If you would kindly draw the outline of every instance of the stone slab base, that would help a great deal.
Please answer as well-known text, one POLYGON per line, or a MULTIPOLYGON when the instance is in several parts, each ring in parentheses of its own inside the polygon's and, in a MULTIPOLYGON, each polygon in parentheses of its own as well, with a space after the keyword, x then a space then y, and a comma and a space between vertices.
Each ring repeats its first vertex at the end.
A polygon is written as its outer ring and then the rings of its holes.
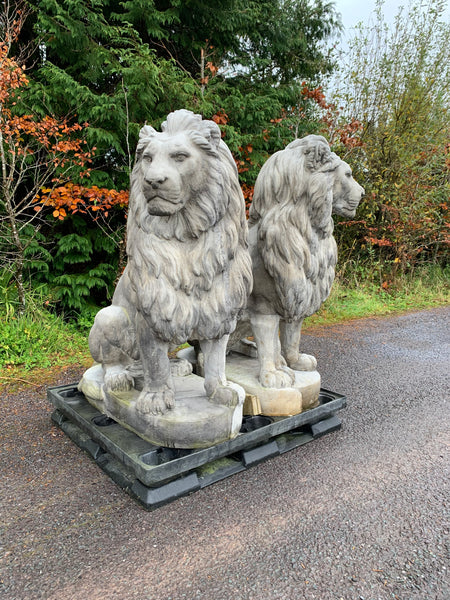
POLYGON ((55 409, 52 415, 53 420, 80 448, 87 452, 111 479, 133 497, 146 509, 151 510, 205 487, 268 459, 284 453, 340 428, 342 423, 335 413, 346 406, 345 396, 321 389, 317 407, 291 417, 277 417, 255 416, 244 417, 240 433, 233 439, 201 450, 188 450, 169 448, 146 441, 98 410, 86 400, 75 384, 49 388, 48 397, 55 409))
POLYGON ((205 448, 234 438, 239 432, 242 421, 242 415, 245 392, 241 387, 233 383, 228 384, 235 390, 235 402, 230 406, 211 403, 205 395, 203 378, 191 374, 183 377, 173 377, 175 396, 175 407, 162 415, 149 415, 138 411, 135 406, 140 392, 134 389, 129 391, 115 392, 105 391, 103 384, 103 371, 101 365, 95 365, 86 371, 78 387, 91 404, 101 412, 152 444, 174 448, 192 449, 205 448))
POLYGON ((295 371, 295 386, 288 388, 268 388, 261 386, 258 380, 259 370, 258 359, 232 352, 227 356, 226 369, 227 379, 240 385, 246 391, 246 400, 244 408, 244 414, 260 414, 270 416, 291 416, 318 405, 321 379, 320 374, 316 371, 303 372, 295 371))

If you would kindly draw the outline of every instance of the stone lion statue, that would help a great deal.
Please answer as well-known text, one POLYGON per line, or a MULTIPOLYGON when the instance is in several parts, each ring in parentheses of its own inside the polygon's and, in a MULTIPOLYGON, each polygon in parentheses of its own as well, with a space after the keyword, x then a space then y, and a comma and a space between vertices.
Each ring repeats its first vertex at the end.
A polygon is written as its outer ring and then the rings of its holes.
POLYGON ((329 294, 334 279, 337 256, 337 248, 333 234, 332 212, 352 218, 365 190, 354 180, 349 165, 332 152, 325 138, 315 135, 309 135, 292 143, 269 158, 262 168, 256 182, 249 220, 249 241, 253 265, 254 287, 247 306, 258 352, 261 384, 267 387, 289 387, 293 381, 292 369, 300 371, 314 370, 317 364, 315 357, 299 353, 302 320, 317 311, 329 294))
POLYGON ((225 354, 229 334, 234 330, 238 316, 246 305, 252 282, 251 261, 248 249, 248 234, 243 197, 240 188, 235 164, 216 124, 186 110, 178 110, 168 115, 159 132, 149 126, 141 128, 131 180, 127 234, 128 263, 115 291, 111 305, 98 313, 89 337, 90 350, 94 360, 102 364, 106 389, 114 391, 124 391, 138 386, 137 378, 142 377, 141 391, 136 401, 136 409, 143 414, 162 414, 174 407, 174 390, 168 354, 169 345, 180 344, 189 339, 197 339, 204 354, 205 388, 207 396, 215 402, 226 405, 234 401, 235 391, 227 384, 225 376, 225 354))

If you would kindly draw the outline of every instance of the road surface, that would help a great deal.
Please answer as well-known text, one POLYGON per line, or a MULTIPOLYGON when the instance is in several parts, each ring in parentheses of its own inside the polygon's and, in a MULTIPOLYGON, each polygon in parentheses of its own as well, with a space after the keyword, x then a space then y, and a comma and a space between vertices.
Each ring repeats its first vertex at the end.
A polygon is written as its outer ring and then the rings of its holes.
MULTIPOLYGON (((384 319, 370 319, 320 328, 304 338, 303 351, 317 355, 323 387, 346 394, 349 406, 339 413, 343 423, 342 430, 273 459, 148 514, 112 482, 93 461, 52 425, 44 387, 2 396, 0 511, 1 521, 0 597, 6 600, 315 600, 448 600, 450 596, 448 517, 449 489, 450 308, 443 308, 384 319)), ((73 372, 57 383, 72 383, 80 374, 73 372)))

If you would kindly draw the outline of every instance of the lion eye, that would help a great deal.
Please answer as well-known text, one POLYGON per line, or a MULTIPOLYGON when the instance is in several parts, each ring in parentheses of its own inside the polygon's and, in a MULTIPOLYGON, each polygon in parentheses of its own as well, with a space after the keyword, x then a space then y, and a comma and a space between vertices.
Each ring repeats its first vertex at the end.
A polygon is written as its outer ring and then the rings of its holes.
POLYGON ((171 157, 177 162, 182 162, 188 158, 189 156, 188 154, 184 153, 178 153, 176 154, 175 154, 171 157))
POLYGON ((350 172, 346 172, 346 174, 345 174, 347 178, 351 178, 352 177, 352 173, 350 172))
POLYGON ((145 160, 147 162, 151 163, 152 161, 152 156, 150 155, 145 155, 143 156, 143 160, 145 160))

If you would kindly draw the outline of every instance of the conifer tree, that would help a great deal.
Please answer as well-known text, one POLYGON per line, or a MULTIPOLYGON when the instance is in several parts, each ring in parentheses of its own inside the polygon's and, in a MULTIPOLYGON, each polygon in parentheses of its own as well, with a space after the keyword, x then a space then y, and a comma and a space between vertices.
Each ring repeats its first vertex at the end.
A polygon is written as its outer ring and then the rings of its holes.
POLYGON ((224 0, 205 3, 198 0, 101 0, 32 0, 35 16, 27 31, 40 40, 40 54, 30 77, 34 81, 32 102, 37 110, 76 114, 80 122, 90 122, 90 142, 97 147, 103 163, 93 176, 97 185, 124 187, 131 159, 130 150, 135 144, 139 128, 147 120, 157 127, 167 113, 178 108, 189 108, 209 118, 221 112, 227 114, 228 142, 237 153, 257 134, 259 139, 253 139, 253 148, 260 142, 262 155, 278 149, 286 139, 278 134, 267 143, 260 134, 275 119, 280 118, 283 109, 301 100, 301 82, 304 78, 313 79, 333 67, 325 47, 326 39, 339 25, 333 4, 318 0, 224 0))

